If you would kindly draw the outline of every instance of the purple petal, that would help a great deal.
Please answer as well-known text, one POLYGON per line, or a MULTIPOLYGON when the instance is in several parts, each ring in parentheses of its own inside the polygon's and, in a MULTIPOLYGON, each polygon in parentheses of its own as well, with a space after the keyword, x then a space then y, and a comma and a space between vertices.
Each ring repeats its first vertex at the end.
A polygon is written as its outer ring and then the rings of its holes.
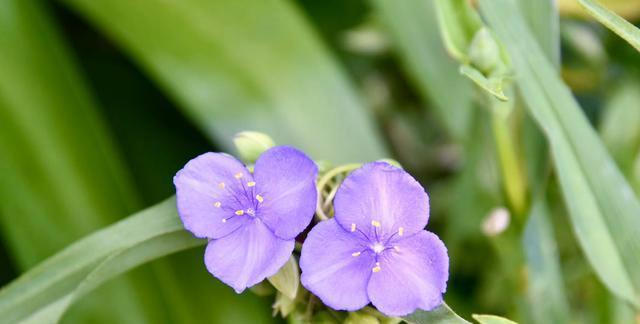
POLYGON ((307 227, 311 220, 315 211, 317 192, 315 185, 315 179, 317 175, 317 165, 303 153, 291 147, 279 146, 270 149, 263 153, 256 162, 254 174, 256 185, 256 193, 263 197, 258 209, 258 215, 273 231, 279 237, 286 239, 294 238, 307 227))
POLYGON ((340 227, 334 219, 330 219, 317 224, 307 236, 301 252, 300 265, 302 272, 301 281, 304 287, 320 298, 325 305, 337 310, 357 310, 370 303, 367 294, 367 283, 371 274, 371 269, 375 261, 374 254, 366 248, 366 243, 353 234, 346 231, 340 227))
POLYGON ((351 173, 342 184, 337 193, 334 201, 335 217, 342 227, 347 230, 359 230, 371 237, 375 236, 386 237, 397 234, 408 236, 424 229, 428 221, 429 213, 429 201, 428 196, 420 184, 405 171, 384 162, 376 162, 367 164, 351 173))
POLYGON ((389 316, 403 316, 413 312, 418 308, 428 311, 434 309, 442 303, 442 295, 445 291, 448 278, 449 261, 446 248, 442 242, 435 234, 426 231, 422 231, 412 236, 395 242, 396 249, 387 250, 379 256, 379 271, 372 274, 368 287, 368 295, 373 305, 380 311, 389 316))
POLYGON ((264 224, 261 220, 254 218, 250 222, 236 231, 223 238, 210 241, 205 251, 205 263, 209 272, 222 281, 233 288, 237 293, 241 293, 245 288, 252 286, 273 275, 287 262, 294 248, 294 240, 283 240, 275 236, 264 224))
POLYGON ((186 229, 192 232, 196 237, 218 238, 223 237, 247 222, 248 217, 233 217, 236 210, 244 209, 246 197, 242 195, 244 182, 252 181, 252 176, 240 161, 228 155, 220 153, 205 153, 191 160, 174 176, 174 182, 176 189, 178 211, 186 229), (242 173, 240 179, 235 178, 242 173))

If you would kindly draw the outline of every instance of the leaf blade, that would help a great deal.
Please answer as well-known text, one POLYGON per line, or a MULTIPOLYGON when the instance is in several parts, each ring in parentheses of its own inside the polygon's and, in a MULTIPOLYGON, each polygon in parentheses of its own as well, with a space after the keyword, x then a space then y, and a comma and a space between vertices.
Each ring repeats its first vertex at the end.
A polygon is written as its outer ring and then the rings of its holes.
POLYGON ((327 50, 309 28, 308 24, 289 2, 278 0, 255 2, 246 0, 234 1, 171 1, 147 0, 132 2, 123 0, 111 1, 65 0, 64 3, 88 19, 116 42, 164 88, 202 131, 229 151, 233 148, 232 138, 236 133, 249 129, 270 134, 278 143, 295 145, 314 156, 341 162, 377 159, 387 154, 369 114, 353 87, 327 50), (119 17, 117 22, 111 17, 119 17))
POLYGON ((596 1, 592 0, 579 0, 579 3, 594 17, 601 23, 625 40, 637 50, 640 51, 640 30, 632 24, 612 11, 608 9, 596 1))
POLYGON ((514 63, 514 67, 518 76, 517 83, 523 95, 529 111, 545 133, 551 145, 556 170, 569 211, 571 221, 582 249, 599 277, 611 291, 636 306, 640 305, 638 292, 640 288, 640 260, 635 256, 640 255, 640 239, 633 233, 635 228, 640 228, 640 203, 607 152, 598 136, 589 124, 567 87, 560 79, 533 39, 530 32, 522 22, 521 15, 513 1, 506 0, 488 1, 482 0, 480 8, 507 49, 514 63))
POLYGON ((419 310, 407 316, 403 317, 403 320, 407 321, 408 323, 419 324, 437 323, 440 324, 467 324, 471 323, 465 320, 454 312, 445 302, 442 305, 435 309, 431 311, 427 311, 419 310))

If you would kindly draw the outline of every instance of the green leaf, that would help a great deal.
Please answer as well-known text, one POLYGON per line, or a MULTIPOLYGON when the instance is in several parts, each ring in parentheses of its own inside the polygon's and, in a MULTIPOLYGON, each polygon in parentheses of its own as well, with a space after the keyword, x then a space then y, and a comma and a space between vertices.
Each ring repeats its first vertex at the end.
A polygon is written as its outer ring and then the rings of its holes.
POLYGON ((38 1, 11 0, 0 2, 0 69, 0 161, 0 194, 2 198, 1 215, 3 236, 12 247, 21 269, 27 268, 82 236, 136 210, 136 195, 92 98, 43 4, 38 1), (24 240, 34 233, 38 233, 38 240, 24 240))
POLYGON ((636 155, 640 150, 640 91, 639 93, 640 83, 636 80, 630 79, 624 81, 611 95, 604 107, 602 121, 600 125, 600 133, 604 143, 610 151, 612 156, 625 174, 631 174, 636 155))
POLYGON ((601 23, 625 40, 640 52, 640 30, 632 24, 605 7, 596 1, 590 0, 579 0, 579 3, 594 17, 601 23))
POLYGON ((636 232, 640 225, 640 203, 579 107, 568 88, 562 81, 535 41, 514 1, 510 0, 480 0, 482 12, 511 57, 517 78, 517 84, 531 114, 543 130, 550 144, 554 163, 575 232, 582 249, 599 277, 612 292, 639 307, 640 274, 640 238, 636 232))
POLYGON ((538 43, 543 51, 557 68, 560 64, 560 20, 558 16, 558 12, 556 0, 538 0, 534 1, 524 0, 518 0, 522 12, 525 17, 532 32, 538 43))
POLYGON ((473 88, 466 80, 457 73, 458 66, 456 62, 446 55, 438 30, 435 10, 430 1, 414 0, 395 1, 391 0, 371 0, 374 9, 391 34, 395 47, 407 73, 425 102, 432 102, 437 117, 441 120, 449 134, 455 139, 460 141, 468 139, 469 128, 473 106, 473 88), (445 94, 449 93, 455 88, 455 96, 445 94))
POLYGON ((564 283, 562 279, 559 258, 552 226, 549 219, 550 215, 544 200, 539 198, 532 206, 524 232, 522 241, 527 261, 527 279, 526 291, 529 304, 529 313, 534 323, 570 323, 569 308, 564 289, 564 283))
POLYGON ((434 310, 429 312, 425 311, 419 310, 407 316, 403 317, 406 322, 412 324, 461 324, 470 323, 458 315, 444 302, 442 305, 434 310))
POLYGON ((441 34, 446 48, 450 54, 460 61, 466 61, 469 53, 469 47, 475 35, 482 27, 482 23, 476 11, 472 8, 467 0, 437 0, 434 2, 441 34))
POLYGON ((55 322, 72 303, 107 280, 147 261, 181 250, 205 243, 205 241, 195 239, 184 230, 175 210, 175 199, 171 198, 155 206, 145 210, 106 228, 96 232, 76 242, 33 268, 0 291, 0 318, 10 323, 25 322, 55 322))
POLYGON ((249 164, 253 164, 263 152, 276 145, 275 144, 271 137, 263 133, 250 131, 244 131, 235 135, 233 141, 239 156, 244 163, 249 164))
POLYGON ((460 73, 464 75, 474 82, 475 84, 483 89, 498 99, 502 101, 507 101, 508 97, 503 92, 505 87, 506 79, 504 76, 497 76, 488 78, 475 68, 469 65, 460 65, 460 73))
POLYGON ((509 320, 505 318, 493 315, 485 315, 473 314, 472 317, 481 324, 517 324, 516 322, 509 320))
POLYGON ((268 280, 275 288, 289 298, 293 300, 295 299, 297 295, 300 282, 299 275, 299 271, 298 264, 294 256, 292 255, 285 265, 273 276, 269 277, 268 280))
MULTIPOLYGON (((21 270, 26 269, 86 234, 118 219, 134 210, 138 202, 133 187, 95 104, 66 46, 47 10, 48 4, 40 1, 20 0, 9 0, 0 2, 0 103, 0 226, 2 239, 21 270)), ((162 318, 157 311, 164 303, 162 294, 144 288, 157 286, 153 273, 141 272, 113 283, 82 304, 72 316, 72 321, 102 323, 108 316, 110 322, 153 322, 162 318), (103 307, 106 303, 119 312, 114 312, 103 307)))
POLYGON ((338 162, 374 159, 388 155, 364 105, 346 76, 292 3, 282 0, 252 1, 248 0, 208 1, 204 0, 180 1, 145 0, 132 2, 125 0, 64 0, 63 2, 99 28, 119 45, 165 89, 186 113, 202 130, 228 150, 232 148, 232 136, 243 130, 255 130, 271 135, 277 143, 296 145, 313 156, 325 158, 338 162))

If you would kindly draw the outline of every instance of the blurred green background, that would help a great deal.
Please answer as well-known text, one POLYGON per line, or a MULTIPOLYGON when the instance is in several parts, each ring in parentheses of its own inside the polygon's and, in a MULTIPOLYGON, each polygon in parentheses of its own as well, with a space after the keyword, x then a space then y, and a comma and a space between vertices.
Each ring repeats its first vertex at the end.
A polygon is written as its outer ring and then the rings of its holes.
MULTIPOLYGON (((0 286, 82 236, 173 195, 172 176, 191 158, 205 151, 233 151, 232 136, 240 130, 268 132, 279 144, 293 144, 317 159, 339 163, 368 161, 388 157, 396 159, 423 184, 431 196, 432 212, 428 228, 444 238, 452 263, 446 301, 458 314, 487 313, 503 315, 524 322, 550 323, 537 313, 547 309, 545 295, 534 299, 538 270, 554 279, 560 312, 552 321, 583 323, 633 323, 634 312, 606 289, 587 262, 573 232, 556 176, 535 178, 551 172, 550 162, 527 166, 533 159, 528 151, 546 152, 543 139, 519 101, 508 128, 529 177, 527 207, 541 195, 545 217, 537 232, 521 232, 528 219, 515 210, 507 195, 491 125, 491 116, 477 87, 458 73, 458 65, 445 51, 432 0, 310 1, 188 0, 64 0, 58 1, 0 0, 0 286), (505 208, 511 215, 511 228, 498 235, 487 229, 487 218, 505 208)), ((74 306, 66 321, 86 323, 203 323, 262 323, 282 321, 271 316, 272 296, 260 297, 248 292, 238 296, 207 273, 202 263, 202 247, 152 262, 105 285, 74 306)), ((640 53, 589 17, 573 0, 559 1, 559 31, 550 42, 562 50, 561 73, 628 182, 640 193, 640 53)), ((632 22, 640 23, 640 2, 633 0, 601 1, 632 22)))

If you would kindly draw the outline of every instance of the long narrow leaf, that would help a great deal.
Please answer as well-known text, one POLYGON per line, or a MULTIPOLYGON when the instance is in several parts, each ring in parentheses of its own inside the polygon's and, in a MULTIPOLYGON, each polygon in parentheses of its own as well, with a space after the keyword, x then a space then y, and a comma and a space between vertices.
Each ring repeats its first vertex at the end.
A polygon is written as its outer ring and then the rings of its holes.
POLYGON ((61 314, 72 301, 108 279, 142 263, 175 251, 188 248, 205 242, 193 238, 185 232, 175 210, 175 199, 172 198, 93 234, 73 244, 40 264, 0 291, 0 318, 10 323, 22 321, 30 318, 41 318, 39 314, 47 314, 44 318, 61 314), (83 289, 80 285, 88 285, 83 289))
POLYGON ((465 140, 469 132, 469 124, 471 120, 473 91, 471 83, 458 74, 458 64, 446 54, 439 32, 435 12, 432 1, 412 0, 395 1, 391 0, 371 0, 377 13, 388 28, 407 72, 414 82, 415 86, 426 102, 431 102, 436 113, 451 135, 457 140, 465 140), (455 89, 456 95, 445 95, 455 89))
POLYGON ((640 30, 632 24, 605 7, 596 1, 592 0, 579 0, 579 3, 594 17, 601 23, 620 36, 639 51, 640 51, 640 30))
POLYGON ((631 188, 614 163, 565 84, 561 80, 534 40, 523 20, 522 15, 512 0, 481 0, 480 6, 489 23, 506 47, 513 61, 518 84, 530 112, 544 131, 550 143, 556 169, 575 232, 586 256, 600 278, 611 291, 636 306, 640 305, 640 257, 640 238, 636 232, 640 225, 640 203, 631 188))
POLYGON ((209 135, 227 149, 232 149, 231 137, 237 132, 249 129, 269 133, 277 142, 297 145, 314 156, 339 161, 368 160, 385 156, 386 152, 363 104, 342 71, 291 3, 281 0, 253 1, 247 0, 221 1, 101 0, 64 0, 63 2, 101 29, 128 53, 176 100, 187 115, 209 135))
MULTIPOLYGON (((130 213, 136 206, 136 196, 94 103, 66 47, 48 13, 46 3, 28 0, 0 1, 0 111, 0 227, 3 238, 21 269, 26 269, 86 234, 130 213)), ((142 286, 155 286, 154 276, 141 272, 135 281, 129 277, 114 283, 86 302, 74 313, 76 321, 102 322, 108 316, 111 321, 155 321, 163 316, 156 310, 162 306, 161 294, 145 294, 142 286), (120 311, 112 312, 104 308, 105 303, 120 311)))
POLYGON ((532 207, 524 233, 523 241, 528 267, 528 276, 527 295, 529 303, 532 307, 529 311, 534 323, 566 323, 570 322, 568 302, 564 290, 564 283, 562 279, 554 234, 549 219, 549 212, 544 200, 537 200, 532 207))

